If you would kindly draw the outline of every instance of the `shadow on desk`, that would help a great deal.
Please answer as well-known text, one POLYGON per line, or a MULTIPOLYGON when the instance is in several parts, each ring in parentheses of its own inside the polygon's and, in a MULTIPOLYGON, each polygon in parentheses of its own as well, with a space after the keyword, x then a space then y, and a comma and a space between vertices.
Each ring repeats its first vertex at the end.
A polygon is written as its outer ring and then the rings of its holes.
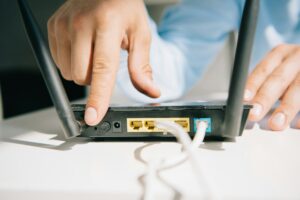
POLYGON ((76 145, 87 143, 91 140, 90 139, 84 138, 75 138, 67 140, 63 137, 63 133, 60 124, 59 120, 57 119, 55 111, 50 109, 46 109, 46 110, 29 115, 20 116, 3 122, 0 127, 0 140, 6 142, 35 147, 56 150, 64 151, 72 149, 76 145))
MULTIPOLYGON (((0 140, 1 141, 17 144, 30 146, 40 148, 45 148, 47 149, 65 151, 70 150, 76 145, 88 143, 91 139, 81 138, 76 138, 68 140, 64 140, 59 137, 55 136, 49 138, 49 136, 45 141, 45 138, 41 140, 42 139, 32 139, 24 137, 25 138, 15 137, 4 137, 0 136, 2 137, 0 140)), ((23 134, 24 133, 24 129, 10 128, 10 130, 14 130, 16 132, 10 132, 14 135, 18 135, 18 132, 19 134, 21 129, 23 134)), ((33 134, 43 134, 45 133, 33 132, 35 133, 30 133, 33 134)))

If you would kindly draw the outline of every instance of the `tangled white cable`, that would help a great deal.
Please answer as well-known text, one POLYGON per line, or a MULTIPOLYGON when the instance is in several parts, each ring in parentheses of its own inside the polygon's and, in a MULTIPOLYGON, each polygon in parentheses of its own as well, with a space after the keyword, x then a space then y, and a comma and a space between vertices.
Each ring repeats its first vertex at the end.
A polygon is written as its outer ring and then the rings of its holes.
POLYGON ((208 126, 206 122, 202 121, 198 122, 197 131, 195 135, 193 141, 180 125, 170 121, 155 121, 155 124, 158 128, 163 129, 172 134, 176 137, 178 142, 183 146, 184 151, 175 157, 155 160, 149 163, 148 170, 146 174, 145 185, 145 191, 144 200, 150 200, 155 199, 154 195, 155 193, 153 190, 153 182, 157 173, 157 172, 168 169, 181 163, 187 160, 189 160, 197 177, 197 179, 203 189, 207 191, 205 199, 217 199, 215 194, 212 189, 208 179, 205 175, 205 173, 201 173, 200 166, 197 160, 195 155, 195 151, 203 142, 205 135, 206 130, 208 126))

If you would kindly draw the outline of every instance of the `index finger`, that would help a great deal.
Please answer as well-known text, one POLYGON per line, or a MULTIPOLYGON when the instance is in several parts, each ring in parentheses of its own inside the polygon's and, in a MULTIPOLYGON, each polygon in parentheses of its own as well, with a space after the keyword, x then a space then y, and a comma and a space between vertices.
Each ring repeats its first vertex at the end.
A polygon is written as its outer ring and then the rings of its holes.
POLYGON ((114 87, 118 65, 119 65, 120 54, 121 38, 120 32, 113 29, 107 29, 109 30, 102 33, 98 32, 95 39, 95 45, 93 59, 92 77, 91 84, 90 92, 87 103, 86 107, 85 116, 85 122, 89 125, 93 126, 98 124, 104 116, 107 111, 109 104, 110 98, 114 87))

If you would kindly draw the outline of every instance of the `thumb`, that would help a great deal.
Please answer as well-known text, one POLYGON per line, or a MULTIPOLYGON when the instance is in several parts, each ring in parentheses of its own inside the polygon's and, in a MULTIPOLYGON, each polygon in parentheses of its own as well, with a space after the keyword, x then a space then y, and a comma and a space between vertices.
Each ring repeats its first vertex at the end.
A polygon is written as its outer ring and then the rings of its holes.
POLYGON ((148 96, 153 98, 157 98, 161 95, 160 92, 159 88, 154 84, 152 74, 152 69, 149 63, 150 46, 151 42, 151 37, 146 37, 142 34, 138 37, 133 40, 133 44, 130 44, 128 62, 129 72, 131 80, 135 88, 142 93, 148 96))

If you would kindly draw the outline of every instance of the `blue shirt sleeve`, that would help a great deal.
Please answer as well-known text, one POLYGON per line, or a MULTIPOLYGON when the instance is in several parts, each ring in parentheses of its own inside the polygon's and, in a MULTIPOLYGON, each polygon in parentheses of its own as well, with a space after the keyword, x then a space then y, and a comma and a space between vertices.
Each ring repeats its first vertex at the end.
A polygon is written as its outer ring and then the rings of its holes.
POLYGON ((152 40, 150 56, 150 63, 152 67, 154 80, 156 84, 161 88, 162 96, 158 99, 151 99, 140 93, 132 86, 128 74, 126 57, 126 53, 123 52, 121 67, 118 76, 119 86, 131 97, 137 101, 148 102, 158 102, 172 100, 178 98, 184 94, 188 89, 192 87, 201 76, 206 66, 210 64, 228 37, 229 33, 238 29, 240 21, 244 1, 238 0, 183 0, 182 2, 170 8, 166 11, 158 28, 150 19, 150 24, 152 31, 152 40))

